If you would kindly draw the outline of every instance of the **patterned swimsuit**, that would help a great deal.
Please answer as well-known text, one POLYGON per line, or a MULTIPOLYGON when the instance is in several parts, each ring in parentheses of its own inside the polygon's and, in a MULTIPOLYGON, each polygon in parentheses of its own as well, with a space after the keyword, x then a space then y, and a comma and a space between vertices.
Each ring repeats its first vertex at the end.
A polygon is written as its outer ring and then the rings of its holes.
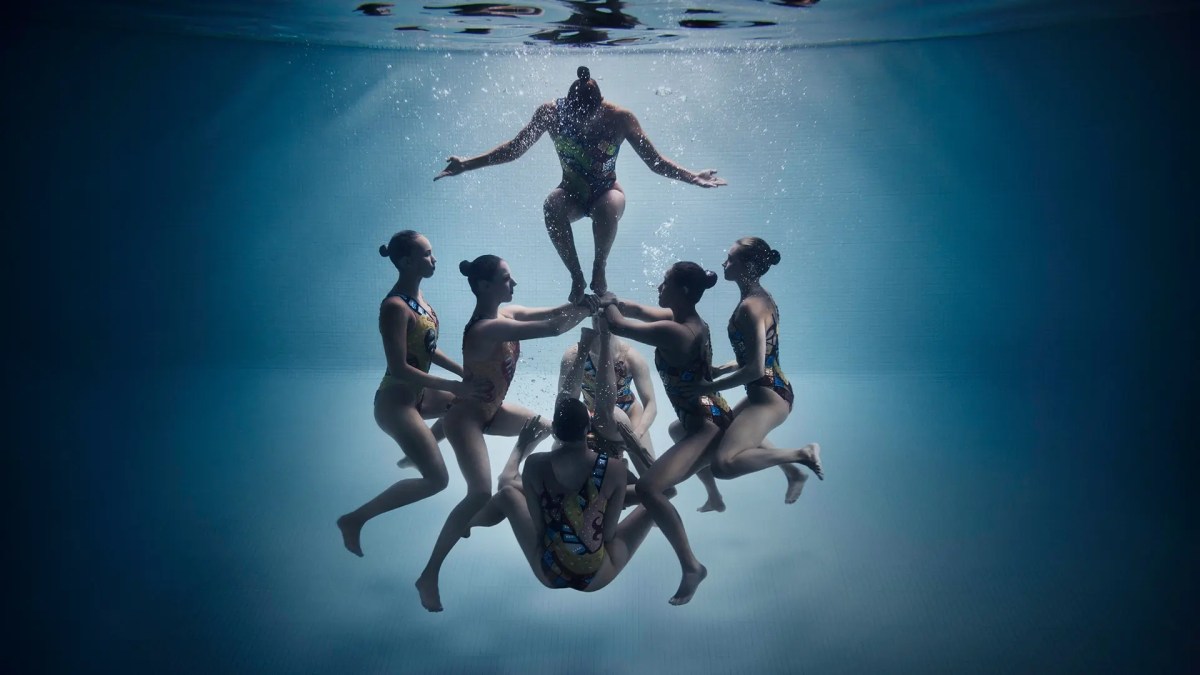
MULTIPOLYGON (((635 402, 635 398, 631 388, 633 378, 625 361, 617 359, 614 363, 617 390, 615 406, 627 413, 635 402)), ((594 411, 597 389, 598 374, 589 352, 584 363, 581 381, 581 391, 584 402, 589 411, 594 411)))
MULTIPOLYGON (((483 427, 486 431, 493 421, 503 402, 514 376, 520 353, 520 341, 500 342, 486 358, 478 360, 466 360, 466 339, 471 327, 481 318, 476 316, 471 319, 464 330, 464 380, 479 379, 490 381, 493 385, 491 395, 481 403, 487 421, 483 427)), ((456 397, 452 403, 456 404, 466 400, 456 397)))
MULTIPOLYGON (((772 312, 772 322, 766 332, 765 372, 762 377, 745 385, 748 392, 751 387, 758 386, 770 388, 786 401, 790 412, 795 398, 792 386, 781 368, 779 361, 779 326, 778 308, 772 312)), ((739 367, 745 367, 749 348, 746 343, 747 339, 735 325, 736 310, 728 323, 727 332, 739 367)))
MULTIPOLYGON (((417 319, 417 329, 407 331, 406 362, 411 366, 428 374, 430 368, 432 356, 436 351, 439 331, 439 319, 431 307, 425 308, 416 299, 394 290, 386 297, 396 297, 402 300, 417 319)), ((406 383, 389 372, 384 374, 377 391, 381 391, 398 386, 407 387, 411 393, 423 396, 423 388, 418 384, 406 383)))
POLYGON ((711 392, 706 394, 687 396, 680 391, 681 384, 704 380, 711 380, 711 360, 712 350, 708 327, 705 322, 703 338, 696 358, 682 367, 671 366, 667 363, 660 350, 656 348, 654 356, 655 365, 663 382, 667 394, 681 423, 687 428, 693 418, 709 419, 722 430, 728 427, 732 420, 732 412, 729 405, 719 393, 711 392))
POLYGON ((557 125, 550 134, 563 171, 563 182, 559 185, 582 204, 585 214, 589 215, 596 200, 616 184, 615 168, 620 143, 614 143, 612 139, 589 137, 579 125, 573 121, 566 111, 566 98, 556 100, 557 125))
POLYGON ((554 588, 571 588, 582 591, 587 589, 606 556, 603 537, 603 526, 608 499, 598 496, 609 461, 607 454, 599 454, 589 477, 576 495, 552 495, 548 489, 539 494, 544 530, 542 538, 543 551, 540 564, 554 588))

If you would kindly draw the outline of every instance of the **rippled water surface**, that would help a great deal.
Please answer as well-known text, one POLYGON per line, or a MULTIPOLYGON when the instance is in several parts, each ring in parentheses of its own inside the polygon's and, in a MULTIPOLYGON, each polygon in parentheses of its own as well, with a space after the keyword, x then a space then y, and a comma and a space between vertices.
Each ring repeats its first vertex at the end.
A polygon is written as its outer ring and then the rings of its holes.
POLYGON ((1186 0, 1147 0, 1142 2, 1053 0, 865 0, 533 0, 514 4, 404 1, 389 3, 257 1, 98 1, 66 0, 36 5, 20 10, 57 21, 176 31, 213 36, 384 48, 460 50, 500 50, 541 45, 621 47, 627 49, 785 47, 854 43, 977 34, 1184 10, 1192 4, 1186 0))

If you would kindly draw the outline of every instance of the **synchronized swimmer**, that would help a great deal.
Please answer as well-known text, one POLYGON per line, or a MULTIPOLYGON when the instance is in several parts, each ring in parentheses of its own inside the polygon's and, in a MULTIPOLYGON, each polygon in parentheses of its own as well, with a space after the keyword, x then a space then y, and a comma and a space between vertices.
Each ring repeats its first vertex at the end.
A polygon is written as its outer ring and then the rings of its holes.
POLYGON ((362 526, 374 517, 438 493, 448 485, 448 473, 438 447, 442 427, 438 424, 431 430, 422 420, 441 418, 450 407, 453 399, 481 399, 492 396, 492 384, 484 380, 449 380, 429 374, 431 364, 435 364, 461 378, 465 370, 438 348, 439 322, 437 314, 420 290, 421 281, 434 275, 437 261, 429 240, 415 231, 405 230, 395 234, 379 251, 381 256, 388 257, 397 270, 399 277, 380 305, 379 324, 387 366, 374 398, 374 417, 381 429, 395 440, 422 478, 398 481, 357 509, 340 517, 337 522, 346 548, 357 556, 363 556, 360 539, 362 526))
MULTIPOLYGON (((442 563, 473 517, 491 498, 491 471, 484 435, 517 436, 528 421, 536 417, 532 410, 504 401, 515 374, 520 352, 520 341, 559 335, 576 325, 594 311, 590 305, 566 304, 551 308, 500 307, 511 300, 517 284, 506 261, 494 255, 483 255, 470 262, 460 262, 460 269, 476 298, 475 308, 463 332, 463 368, 466 381, 481 380, 490 383, 490 394, 484 398, 455 398, 444 419, 446 437, 455 453, 467 484, 467 494, 451 511, 439 535, 428 563, 416 583, 424 607, 431 611, 441 611, 438 578, 442 563)), ((548 429, 541 429, 543 439, 548 429)))
POLYGON ((572 223, 587 215, 592 219, 595 250, 590 288, 598 296, 608 300, 606 264, 626 202, 625 193, 617 181, 615 170, 619 149, 626 140, 647 166, 656 174, 705 188, 714 188, 727 184, 712 169, 696 172, 683 168, 660 154, 643 131, 639 121, 632 112, 604 100, 599 87, 586 67, 580 67, 566 97, 542 104, 536 109, 530 122, 511 140, 481 155, 465 158, 452 155, 435 180, 488 166, 510 162, 519 158, 545 133, 550 135, 562 168, 562 182, 544 199, 543 212, 546 228, 557 252, 571 275, 570 303, 580 302, 587 287, 574 243, 572 223))
MULTIPOLYGON (((552 426, 556 444, 550 452, 536 453, 525 460, 525 469, 518 474, 517 467, 537 438, 534 422, 529 423, 516 444, 500 479, 500 488, 489 506, 507 518, 536 579, 549 588, 592 592, 607 586, 626 566, 654 524, 646 509, 640 505, 622 520, 621 511, 627 503, 627 468, 621 457, 627 447, 633 457, 645 457, 645 452, 620 405, 612 349, 605 320, 598 320, 600 340, 594 417, 580 400, 565 393, 557 399, 552 426)), ((494 520, 483 516, 471 525, 494 524, 494 520)))
POLYGON ((726 184, 711 169, 694 174, 658 154, 631 112, 604 101, 587 68, 581 68, 566 97, 540 106, 529 124, 511 141, 475 158, 452 157, 434 180, 518 158, 546 132, 551 136, 563 170, 562 181, 545 200, 543 215, 554 247, 572 275, 567 304, 532 309, 511 304, 517 283, 506 260, 487 254, 459 264, 476 302, 464 329, 461 366, 438 348, 439 318, 419 287, 437 268, 429 239, 409 229, 397 233, 378 251, 395 265, 399 277, 380 305, 379 325, 387 366, 375 396, 375 421, 402 449, 401 468, 414 467, 421 477, 398 481, 366 503, 336 519, 346 550, 362 557, 361 528, 375 517, 445 490, 449 476, 437 444, 447 439, 466 483, 467 493, 450 511, 416 585, 424 609, 441 612, 439 570, 453 548, 476 527, 491 527, 507 520, 536 578, 545 586, 591 592, 605 587, 623 570, 655 524, 678 556, 682 578, 670 604, 687 604, 709 573, 692 549, 682 518, 671 502, 679 483, 697 473, 709 494, 700 511, 724 511, 724 502, 716 483, 778 465, 789 479, 785 502, 796 502, 807 479, 800 466, 824 479, 818 443, 781 450, 766 438, 791 415, 794 390, 780 363, 779 309, 760 280, 782 257, 760 237, 741 237, 729 250, 723 264, 724 278, 737 284, 741 296, 726 328, 735 359, 714 367, 710 329, 696 306, 718 275, 689 260, 675 263, 665 271, 655 307, 619 297, 608 288, 605 266, 626 201, 614 174, 617 151, 626 139, 654 172, 707 188, 726 184), (593 323, 563 355, 552 422, 507 398, 516 375, 521 341, 562 335, 590 316, 593 323), (659 411, 646 358, 618 336, 653 347, 654 365, 676 417, 669 427, 673 445, 655 459, 649 433, 659 411), (589 296, 574 246, 571 223, 586 215, 592 217, 596 248, 589 296), (517 437, 494 494, 485 435, 517 437), (732 408, 720 392, 744 386, 745 397, 732 408), (555 446, 547 453, 532 450, 552 434, 555 446), (435 364, 458 379, 429 374, 435 364))

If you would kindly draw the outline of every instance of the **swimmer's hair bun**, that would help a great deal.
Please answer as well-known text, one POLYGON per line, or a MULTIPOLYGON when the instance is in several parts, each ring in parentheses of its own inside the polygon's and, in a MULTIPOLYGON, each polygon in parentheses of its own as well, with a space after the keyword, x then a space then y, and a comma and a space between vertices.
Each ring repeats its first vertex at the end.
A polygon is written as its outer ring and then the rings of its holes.
POLYGON ((577 70, 577 78, 580 80, 586 80, 591 79, 590 70, 585 66, 580 66, 577 70))
POLYGON ((381 257, 389 257, 388 246, 385 244, 379 247, 379 253, 381 257))
POLYGON ((781 254, 777 250, 771 249, 768 254, 767 261, 769 265, 773 266, 779 264, 781 258, 781 254))
POLYGON ((718 275, 713 271, 709 270, 705 272, 705 287, 706 289, 714 287, 718 281, 718 275))
POLYGON ((459 269, 460 273, 464 276, 470 276, 471 265, 470 261, 464 260, 459 263, 459 269))

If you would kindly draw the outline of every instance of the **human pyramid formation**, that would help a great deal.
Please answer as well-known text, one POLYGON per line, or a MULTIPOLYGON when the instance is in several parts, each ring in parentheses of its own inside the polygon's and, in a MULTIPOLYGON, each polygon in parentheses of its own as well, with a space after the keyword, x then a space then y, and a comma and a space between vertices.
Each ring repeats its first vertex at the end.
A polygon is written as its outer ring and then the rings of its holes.
POLYGON ((737 239, 723 264, 724 278, 737 284, 741 295, 727 327, 736 360, 714 368, 709 330, 695 306, 718 276, 693 262, 677 262, 665 272, 655 308, 613 295, 607 288, 605 265, 626 200, 614 174, 617 151, 626 140, 653 172, 703 187, 725 185, 712 169, 693 174, 657 153, 632 113, 603 100, 587 68, 581 68, 566 97, 541 105, 514 139, 474 158, 451 157, 434 180, 521 157, 545 132, 551 135, 564 175, 544 203, 547 231, 573 278, 567 304, 533 309, 509 304, 517 284, 506 261, 492 254, 459 263, 477 302, 463 333, 463 364, 456 363, 438 348, 439 319, 419 285, 434 274, 437 262, 428 238, 411 230, 399 231, 378 251, 395 265, 399 278, 381 304, 379 323, 388 367, 375 395, 375 420, 406 453, 399 466, 416 468, 422 477, 402 480, 336 521, 348 550, 361 557, 361 527, 374 517, 438 493, 448 485, 448 472, 437 445, 444 438, 450 442, 467 485, 467 495, 451 510, 416 585, 426 610, 442 611, 438 583, 440 567, 455 544, 475 527, 509 522, 535 576, 547 587, 594 591, 608 585, 628 563, 652 526, 657 524, 679 558, 683 578, 670 604, 687 604, 708 573, 691 549, 681 518, 671 502, 677 484, 696 473, 709 494, 700 511, 724 511, 724 502, 713 478, 729 479, 778 465, 787 476, 786 502, 796 501, 807 478, 797 464, 823 479, 818 444, 780 450, 765 438, 790 415, 794 393, 779 364, 778 308, 759 280, 781 256, 757 236, 737 239), (563 334, 591 316, 592 325, 563 356, 553 422, 505 398, 516 372, 521 341, 563 334), (669 427, 673 445, 656 459, 648 433, 658 410, 645 360, 616 335, 654 346, 654 364, 677 418, 669 427), (571 223, 586 215, 592 218, 596 249, 589 295, 574 246, 571 223), (485 435, 518 437, 494 494, 485 435), (745 386, 746 397, 732 410, 719 391, 745 386), (551 433, 556 440, 552 451, 530 454, 551 433), (429 374, 433 363, 461 379, 448 379, 429 374))

